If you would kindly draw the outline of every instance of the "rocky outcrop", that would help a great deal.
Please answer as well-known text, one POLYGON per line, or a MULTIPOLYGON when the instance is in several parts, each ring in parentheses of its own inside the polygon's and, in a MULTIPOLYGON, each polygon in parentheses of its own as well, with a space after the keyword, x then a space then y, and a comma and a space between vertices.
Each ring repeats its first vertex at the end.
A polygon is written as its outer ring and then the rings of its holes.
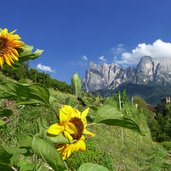
POLYGON ((166 86, 171 84, 171 60, 170 58, 156 59, 149 56, 145 56, 140 59, 140 61, 136 68, 128 67, 130 68, 123 68, 119 66, 119 65, 115 63, 109 64, 103 64, 99 65, 92 63, 91 62, 88 69, 87 69, 84 81, 84 89, 87 91, 93 92, 98 90, 105 89, 114 89, 123 83, 131 83, 147 85, 150 84, 155 85, 153 84, 166 86))
POLYGON ((116 64, 107 64, 97 65, 91 62, 88 69, 87 69, 84 83, 86 91, 95 91, 111 85, 115 79, 115 78, 118 74, 120 70, 120 67, 116 64))
POLYGON ((154 84, 166 86, 166 85, 171 84, 171 59, 169 58, 156 59, 148 56, 144 56, 146 57, 142 57, 138 65, 137 64, 136 77, 136 83, 141 84, 154 84))

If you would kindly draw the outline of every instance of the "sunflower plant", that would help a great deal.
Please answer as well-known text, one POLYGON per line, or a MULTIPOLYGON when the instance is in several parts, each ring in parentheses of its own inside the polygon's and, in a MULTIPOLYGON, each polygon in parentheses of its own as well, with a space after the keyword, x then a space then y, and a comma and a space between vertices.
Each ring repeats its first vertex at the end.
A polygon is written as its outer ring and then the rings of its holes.
POLYGON ((85 139, 85 135, 94 136, 94 134, 88 131, 86 127, 87 127, 87 122, 86 117, 89 111, 89 108, 86 109, 82 112, 78 111, 78 110, 67 105, 65 105, 60 109, 59 114, 59 122, 52 125, 48 128, 48 134, 51 135, 58 135, 61 133, 68 139, 69 143, 70 144, 60 144, 57 148, 57 149, 62 156, 63 160, 68 159, 66 158, 70 157, 71 153, 75 151, 85 151, 86 149, 85 139))
MULTIPOLYGON (((0 144, 0 170, 7 170, 11 171, 24 170, 36 170, 38 171, 43 170, 41 164, 41 159, 46 163, 46 167, 48 170, 61 171, 68 170, 65 160, 72 156, 72 153, 79 151, 86 151, 86 138, 96 136, 86 128, 89 126, 103 124, 114 126, 121 126, 141 133, 139 126, 134 121, 129 118, 125 118, 122 113, 114 109, 113 106, 106 105, 99 108, 90 106, 85 102, 81 96, 81 90, 82 84, 79 76, 76 72, 72 78, 72 84, 73 90, 78 99, 84 103, 85 108, 81 111, 74 106, 66 104, 60 107, 59 112, 55 111, 50 102, 50 94, 48 89, 43 84, 33 84, 27 85, 11 82, 0 81, 0 99, 9 99, 13 100, 20 105, 32 105, 37 106, 34 104, 44 105, 50 108, 52 112, 56 115, 56 123, 47 124, 46 120, 41 118, 38 122, 39 131, 32 137, 26 134, 22 134, 17 137, 17 146, 7 146, 4 144, 0 144), (91 109, 95 109, 96 115, 93 117, 89 116, 91 119, 91 123, 87 123, 87 117, 91 109), (31 157, 32 163, 28 162, 28 157, 31 157)), ((41 55, 43 51, 38 49, 33 52, 33 47, 26 44, 22 41, 20 36, 16 34, 16 30, 10 32, 6 29, 0 29, 0 67, 2 70, 4 65, 15 66, 19 65, 21 62, 37 58, 41 55)), ((107 171, 108 169, 99 165, 88 163, 84 163, 77 171, 88 170, 107 171)), ((0 108, 0 114, 7 115, 12 114, 12 110, 0 108)), ((0 122, 0 129, 4 129, 5 122, 1 117, 0 122)), ((68 104, 69 102, 69 98, 67 98, 68 104)))

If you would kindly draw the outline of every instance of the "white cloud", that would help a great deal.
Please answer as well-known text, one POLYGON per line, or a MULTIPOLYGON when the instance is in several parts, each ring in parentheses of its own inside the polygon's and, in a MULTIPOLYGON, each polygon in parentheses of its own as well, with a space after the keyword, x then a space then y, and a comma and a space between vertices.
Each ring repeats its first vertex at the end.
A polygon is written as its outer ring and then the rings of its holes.
POLYGON ((37 65, 37 68, 43 71, 49 72, 53 72, 55 71, 51 69, 51 67, 43 65, 40 63, 37 65))
POLYGON ((88 57, 85 55, 80 58, 84 60, 84 61, 88 61, 88 57))
POLYGON ((100 60, 104 62, 107 61, 104 56, 100 56, 99 59, 100 60))
POLYGON ((121 55, 121 60, 119 61, 117 61, 117 63, 122 64, 129 64, 127 65, 133 64, 137 64, 142 56, 150 56, 159 59, 165 57, 167 58, 171 58, 171 43, 162 41, 162 40, 159 39, 155 41, 151 44, 147 44, 145 43, 137 44, 139 45, 130 52, 132 53, 128 52, 123 52, 121 55))
POLYGON ((125 47, 124 49, 124 44, 118 44, 117 47, 115 47, 111 48, 111 50, 112 54, 117 55, 118 55, 126 51, 125 47))

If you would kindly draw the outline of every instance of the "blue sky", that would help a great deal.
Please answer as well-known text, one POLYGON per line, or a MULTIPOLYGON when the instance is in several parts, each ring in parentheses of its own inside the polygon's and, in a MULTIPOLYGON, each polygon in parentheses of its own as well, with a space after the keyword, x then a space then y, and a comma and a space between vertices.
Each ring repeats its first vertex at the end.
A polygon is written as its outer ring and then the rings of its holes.
POLYGON ((28 44, 32 45, 36 48, 45 50, 41 57, 33 61, 30 61, 30 66, 36 68, 47 71, 54 78, 70 83, 71 76, 77 71, 83 79, 85 71, 91 61, 98 64, 115 62, 122 65, 136 64, 141 56, 146 55, 150 55, 158 58, 167 57, 171 57, 171 0, 27 0, 29 1, 18 0, 14 1, 10 0, 3 0, 1 3, 1 11, 0 20, 1 28, 6 28, 10 31, 17 29, 17 33, 21 36, 23 41, 28 44))

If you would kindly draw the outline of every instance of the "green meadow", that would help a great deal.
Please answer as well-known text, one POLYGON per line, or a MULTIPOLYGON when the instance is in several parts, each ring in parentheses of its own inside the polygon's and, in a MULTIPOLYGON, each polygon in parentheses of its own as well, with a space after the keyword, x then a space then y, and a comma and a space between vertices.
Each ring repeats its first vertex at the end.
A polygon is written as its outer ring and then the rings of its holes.
MULTIPOLYGON (((41 119, 45 120, 48 126, 56 122, 56 116, 60 107, 65 104, 67 104, 82 111, 89 106, 90 110, 87 118, 88 122, 87 129, 96 135, 93 137, 87 137, 86 142, 87 149, 83 152, 78 151, 71 154, 71 155, 65 162, 69 171, 77 171, 81 165, 85 163, 91 163, 98 164, 105 167, 110 171, 167 171, 171 170, 171 143, 169 142, 161 143, 153 141, 148 124, 149 116, 153 115, 144 106, 137 108, 128 99, 123 102, 120 111, 119 104, 116 97, 104 97, 95 96, 86 93, 82 93, 79 99, 76 95, 55 90, 53 88, 49 88, 50 96, 50 103, 56 113, 55 115, 52 109, 42 104, 24 105, 19 105, 14 101, 3 99, 0 100, 1 109, 8 109, 13 112, 5 116, 1 115, 1 119, 6 123, 0 127, 0 141, 1 145, 12 147, 18 147, 21 135, 25 135, 32 137, 39 132, 38 122, 41 119), (113 115, 118 114, 122 114, 122 115, 132 119, 139 126, 141 133, 133 129, 124 128, 124 126, 114 126, 103 124, 95 124, 91 121, 96 117, 97 111, 103 108, 107 110, 108 106, 112 107, 115 111, 113 115)), ((14 169, 23 171, 32 170, 41 170, 39 171, 53 170, 44 159, 34 154, 31 149, 27 148, 27 153, 18 153, 10 158, 9 165, 14 169)), ((1 74, 0 79, 7 81, 15 81, 1 74)), ((3 158, 4 153, 0 153, 0 158, 3 158)), ((106 111, 106 115, 111 114, 106 111)), ((0 164, 4 161, 1 159, 0 164)))

